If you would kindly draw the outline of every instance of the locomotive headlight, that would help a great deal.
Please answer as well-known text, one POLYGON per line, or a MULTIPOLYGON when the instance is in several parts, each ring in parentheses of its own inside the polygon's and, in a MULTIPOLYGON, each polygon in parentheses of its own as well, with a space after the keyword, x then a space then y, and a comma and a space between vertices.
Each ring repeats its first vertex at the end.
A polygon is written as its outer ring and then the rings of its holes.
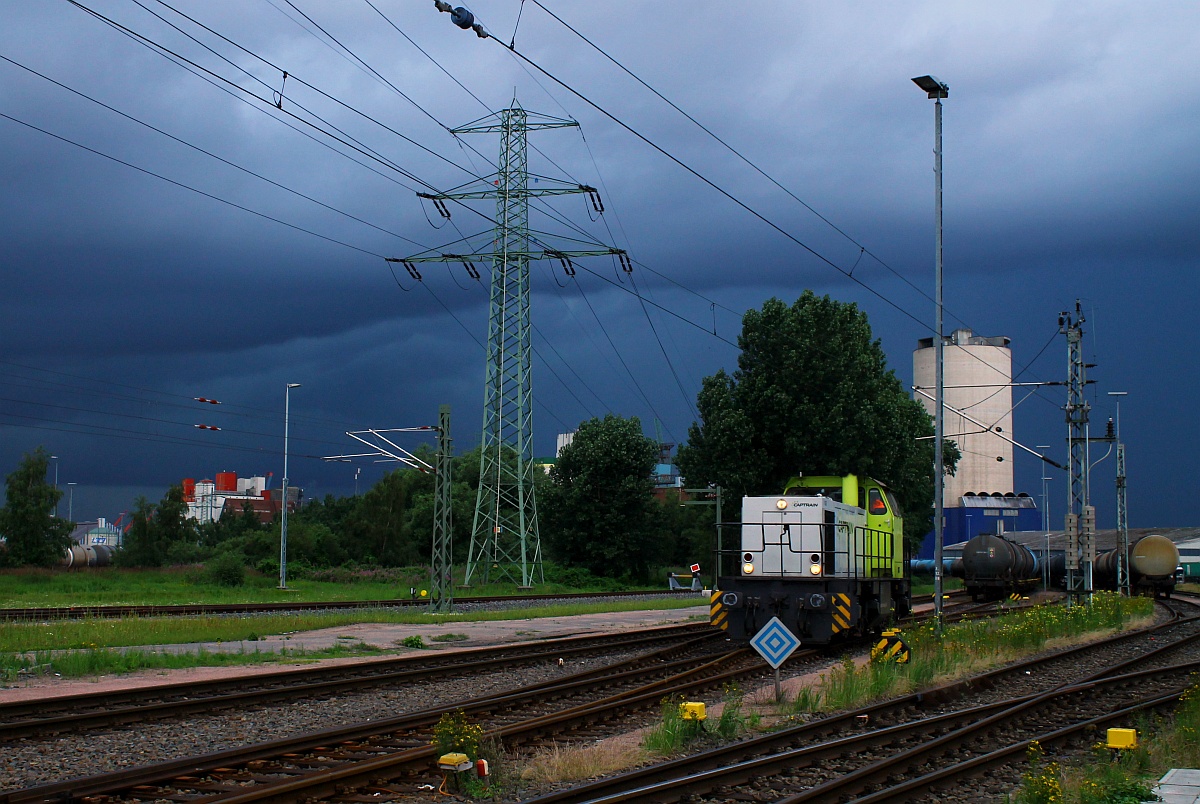
POLYGON ((813 575, 820 575, 822 570, 821 564, 812 564, 809 571, 813 575))
POLYGON ((742 568, 744 574, 749 575, 754 573, 755 568, 753 563, 744 563, 742 568))
POLYGON ((786 509, 788 505, 787 500, 783 499, 779 499, 776 503, 777 509, 782 510, 786 509))

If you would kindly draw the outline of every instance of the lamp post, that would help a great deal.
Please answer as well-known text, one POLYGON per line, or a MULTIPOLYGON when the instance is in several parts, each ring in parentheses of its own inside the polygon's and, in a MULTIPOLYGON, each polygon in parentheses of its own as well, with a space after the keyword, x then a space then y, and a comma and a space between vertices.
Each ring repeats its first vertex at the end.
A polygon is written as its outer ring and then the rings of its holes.
POLYGON ((944 359, 943 322, 942 166, 942 99, 948 97, 948 85, 931 75, 924 75, 911 80, 935 102, 935 273, 936 296, 935 301, 936 314, 934 342, 935 346, 935 482, 934 517, 935 583, 934 602, 935 628, 940 631, 942 622, 943 598, 944 479, 944 359))
POLYGON ((68 518, 74 528, 75 523, 73 517, 73 489, 76 484, 75 482, 68 482, 67 484, 69 491, 69 509, 68 518))
MULTIPOLYGON (((55 465, 54 486, 55 491, 58 492, 58 465, 59 457, 51 454, 50 459, 54 461, 55 465)), ((58 517, 58 505, 57 494, 56 496, 54 511, 54 516, 58 517)))
POLYGON ((288 448, 290 405, 290 389, 301 387, 299 383, 286 383, 285 388, 285 423, 284 446, 284 467, 281 492, 282 496, 281 505, 281 541, 279 579, 279 589, 286 589, 287 569, 287 528, 288 506, 288 448))

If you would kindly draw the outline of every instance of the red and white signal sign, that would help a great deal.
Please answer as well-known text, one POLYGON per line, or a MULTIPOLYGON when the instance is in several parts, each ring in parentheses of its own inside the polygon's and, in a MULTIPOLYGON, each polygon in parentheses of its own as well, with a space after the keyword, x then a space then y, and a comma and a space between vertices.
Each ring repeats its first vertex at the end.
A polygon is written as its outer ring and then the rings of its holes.
POLYGON ((691 572, 696 573, 694 572, 699 572, 701 568, 699 564, 698 563, 696 564, 692 564, 690 567, 691 572))

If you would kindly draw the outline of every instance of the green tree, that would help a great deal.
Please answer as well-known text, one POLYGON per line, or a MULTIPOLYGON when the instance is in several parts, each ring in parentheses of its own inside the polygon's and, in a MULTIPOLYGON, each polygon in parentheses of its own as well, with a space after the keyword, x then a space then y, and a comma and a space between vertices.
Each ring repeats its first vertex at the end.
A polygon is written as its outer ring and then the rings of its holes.
MULTIPOLYGON (((909 396, 888 366, 879 341, 873 337, 866 315, 852 303, 844 303, 806 291, 791 307, 774 298, 744 316, 737 370, 731 375, 722 370, 705 379, 697 401, 701 420, 690 427, 688 444, 680 451, 679 464, 690 485, 721 484, 734 511, 742 495, 781 491, 787 479, 801 472, 810 475, 855 474, 872 477, 891 487, 901 500, 907 536, 918 540, 932 526, 933 472, 933 422, 923 407, 909 396)), ((946 465, 951 472, 959 455, 951 442, 946 447, 946 465)))
POLYGON ((143 497, 137 499, 130 529, 125 538, 123 548, 117 555, 116 561, 119 565, 135 567, 156 567, 163 566, 174 545, 199 545, 200 534, 195 522, 187 518, 187 507, 181 486, 177 484, 171 486, 156 508, 143 497))
POLYGON ((7 550, 0 553, 0 564, 7 566, 49 566, 59 563, 69 545, 72 523, 54 516, 51 512, 63 493, 45 481, 49 457, 43 448, 39 447, 33 452, 24 455, 18 468, 6 478, 6 504, 0 511, 0 534, 7 538, 7 550))
POLYGON ((581 424, 571 443, 564 447, 550 473, 550 482, 540 500, 542 535, 552 559, 582 567, 599 576, 648 579, 650 569, 662 561, 662 546, 657 537, 661 512, 653 499, 651 475, 658 451, 653 441, 643 435, 638 418, 627 419, 607 414, 604 419, 592 419, 581 424))
POLYGON ((428 559, 428 548, 419 548, 412 537, 410 522, 413 486, 421 482, 418 477, 424 473, 406 469, 393 471, 382 478, 359 499, 353 511, 343 522, 342 545, 349 557, 359 562, 389 566, 412 565, 428 559))
POLYGON ((144 496, 139 496, 135 501, 129 529, 124 538, 122 549, 116 553, 114 560, 118 566, 137 567, 154 567, 161 566, 166 554, 166 546, 159 542, 157 532, 153 525, 154 508, 144 496))

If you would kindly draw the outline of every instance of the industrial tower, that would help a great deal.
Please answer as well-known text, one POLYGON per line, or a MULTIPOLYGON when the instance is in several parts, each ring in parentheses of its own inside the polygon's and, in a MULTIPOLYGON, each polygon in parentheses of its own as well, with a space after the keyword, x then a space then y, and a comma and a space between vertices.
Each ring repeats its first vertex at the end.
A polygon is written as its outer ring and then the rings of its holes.
POLYGON ((532 423, 531 331, 529 272, 530 260, 557 259, 569 277, 576 273, 571 258, 618 254, 626 271, 631 267, 625 252, 619 249, 559 250, 545 246, 546 235, 531 236, 528 223, 530 198, 587 192, 597 213, 603 210, 596 188, 538 177, 538 188, 530 190, 527 163, 527 137, 528 131, 578 126, 576 121, 527 112, 514 100, 511 107, 450 131, 454 134, 499 133, 501 140, 498 173, 452 192, 418 195, 433 202, 442 217, 451 217, 446 201, 496 199, 495 226, 486 248, 472 248, 466 253, 427 252, 392 262, 401 262, 415 279, 421 277, 414 264, 424 262, 463 263, 473 278, 479 278, 473 262, 477 259, 491 264, 488 336, 479 486, 464 584, 469 586, 479 573, 483 583, 508 579, 527 589, 544 580, 533 478, 532 423))

